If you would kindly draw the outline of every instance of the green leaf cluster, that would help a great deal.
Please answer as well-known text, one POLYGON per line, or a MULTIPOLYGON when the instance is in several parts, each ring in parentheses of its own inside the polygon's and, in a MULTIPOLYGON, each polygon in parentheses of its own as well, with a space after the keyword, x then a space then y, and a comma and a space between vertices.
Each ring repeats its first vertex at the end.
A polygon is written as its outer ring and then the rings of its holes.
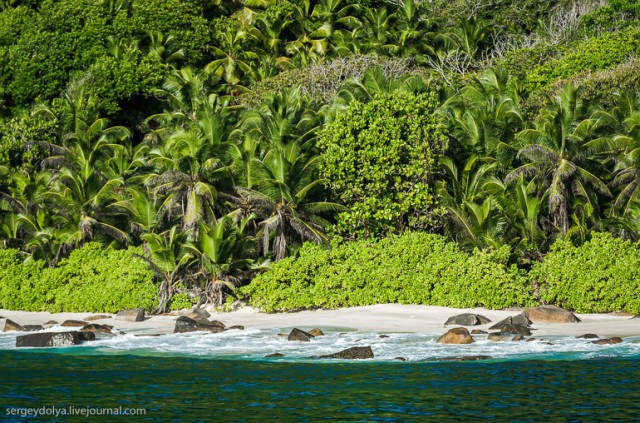
POLYGON ((81 248, 74 250, 68 258, 63 260, 54 268, 45 267, 44 262, 31 260, 23 262, 19 252, 13 249, 0 250, 0 308, 17 310, 63 312, 104 312, 113 313, 123 309, 140 307, 150 310, 156 303, 157 289, 152 280, 153 274, 144 261, 135 256, 142 253, 141 248, 131 248, 127 250, 106 250, 97 243, 89 243, 81 248))
POLYGON ((572 77, 567 80, 557 81, 550 85, 544 93, 551 96, 558 94, 567 83, 576 87, 580 87, 582 96, 585 101, 599 104, 602 108, 609 109, 615 107, 619 93, 629 93, 640 92, 640 58, 633 56, 630 60, 608 69, 597 71, 589 71, 583 72, 572 77))
POLYGON ((438 104, 434 93, 416 94, 408 92, 397 91, 390 94, 377 95, 371 102, 365 104, 354 102, 330 124, 325 129, 319 143, 322 154, 322 174, 331 190, 351 210, 338 214, 337 231, 349 236, 367 236, 397 233, 409 228, 422 229, 436 227, 443 212, 437 204, 433 194, 433 182, 437 161, 446 146, 446 140, 440 129, 434 112, 438 104))
POLYGON ((44 0, 36 10, 24 6, 8 9, 0 13, 0 95, 6 107, 26 107, 36 100, 54 99, 74 79, 89 79, 105 105, 105 112, 114 113, 118 102, 136 95, 150 95, 167 73, 167 67, 156 53, 161 49, 181 52, 180 57, 195 64, 203 59, 204 46, 210 41, 211 31, 199 3, 167 0, 132 1, 44 0))
POLYGON ((605 5, 586 15, 581 19, 582 33, 589 35, 593 35, 598 31, 614 31, 636 25, 640 19, 640 3, 634 0, 608 0, 605 5))
POLYGON ((193 300, 188 293, 178 293, 173 296, 171 300, 170 309, 173 311, 186 309, 191 308, 195 305, 194 304, 193 300))
POLYGON ((535 304, 526 276, 523 271, 507 265, 508 248, 489 253, 476 251, 471 254, 461 251, 457 245, 438 235, 418 232, 411 232, 398 236, 392 236, 378 240, 364 240, 335 244, 330 251, 311 244, 304 245, 298 258, 289 257, 273 265, 271 270, 255 278, 251 284, 241 289, 240 294, 249 296, 251 305, 266 312, 287 311, 314 308, 332 308, 369 305, 385 303, 421 304, 456 307, 485 307, 494 309, 517 305, 522 306, 535 304))
POLYGON ((542 262, 534 264, 529 275, 540 285, 540 295, 543 302, 551 303, 583 313, 598 313, 620 311, 640 313, 640 245, 636 242, 616 238, 607 233, 593 233, 590 240, 579 246, 575 245, 568 240, 558 240, 553 246, 542 262))
POLYGON ((525 83, 532 88, 539 88, 546 87, 554 81, 572 76, 587 70, 599 70, 606 69, 624 62, 631 55, 640 53, 640 31, 638 27, 612 33, 605 33, 604 35, 588 39, 578 44, 561 57, 536 66, 528 75, 525 83))

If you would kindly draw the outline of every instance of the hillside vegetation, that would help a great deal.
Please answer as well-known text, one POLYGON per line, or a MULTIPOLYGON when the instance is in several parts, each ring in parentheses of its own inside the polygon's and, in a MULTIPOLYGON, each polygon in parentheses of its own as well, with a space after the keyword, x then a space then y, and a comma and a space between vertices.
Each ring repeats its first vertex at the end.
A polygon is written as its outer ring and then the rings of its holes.
POLYGON ((268 311, 390 302, 496 307, 551 302, 581 311, 638 310, 637 277, 629 268, 635 263, 640 233, 640 4, 633 0, 260 0, 4 0, 0 2, 0 256, 7 264, 0 274, 0 307, 55 310, 114 309, 138 305, 157 312, 200 304, 220 305, 239 296, 268 311), (459 273, 443 272, 438 263, 450 263, 459 273), (625 261, 627 269, 613 265, 616 258, 625 261), (557 264, 572 259, 576 267, 557 264))

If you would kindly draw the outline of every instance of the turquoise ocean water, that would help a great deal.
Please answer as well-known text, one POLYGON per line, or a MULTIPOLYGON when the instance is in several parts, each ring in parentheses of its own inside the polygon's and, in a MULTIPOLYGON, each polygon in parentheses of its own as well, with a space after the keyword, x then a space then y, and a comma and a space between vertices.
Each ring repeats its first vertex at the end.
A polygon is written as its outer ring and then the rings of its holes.
POLYGON ((390 334, 390 338, 380 339, 378 334, 329 332, 325 339, 316 343, 288 343, 273 331, 257 330, 221 336, 194 334, 159 337, 119 337, 77 347, 54 349, 14 349, 15 336, 1 335, 0 340, 0 421, 62 421, 276 422, 349 422, 498 421, 523 422, 640 422, 640 339, 627 339, 623 344, 603 347, 568 338, 551 339, 553 347, 541 342, 478 343, 470 346, 444 347, 435 343, 433 336, 412 334, 390 334), (19 409, 54 407, 62 408, 144 408, 146 414, 137 416, 17 416, 19 409), (365 344, 372 346, 377 359, 364 361, 328 361, 309 358, 313 352, 336 351, 342 345, 365 344), (489 353, 494 359, 468 362, 434 362, 435 358, 489 353), (263 356, 276 350, 286 354, 284 358, 268 359, 263 356), (393 356, 405 356, 406 362, 394 361, 393 356))

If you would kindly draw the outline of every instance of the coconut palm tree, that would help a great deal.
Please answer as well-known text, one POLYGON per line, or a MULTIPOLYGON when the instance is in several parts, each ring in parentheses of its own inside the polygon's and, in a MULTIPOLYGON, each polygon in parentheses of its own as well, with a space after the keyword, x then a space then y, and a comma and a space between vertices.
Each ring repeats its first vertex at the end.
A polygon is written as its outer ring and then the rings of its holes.
POLYGON ((125 183, 122 175, 109 171, 105 165, 117 150, 128 150, 129 146, 130 130, 120 126, 109 126, 109 120, 97 116, 98 102, 93 95, 86 95, 82 85, 70 87, 64 94, 62 110, 58 113, 50 107, 39 106, 34 113, 45 113, 57 118, 60 123, 61 133, 59 145, 43 142, 34 142, 48 154, 41 162, 42 168, 50 171, 51 177, 45 197, 49 210, 59 218, 64 250, 67 250, 85 241, 93 239, 96 231, 124 243, 129 241, 128 234, 113 224, 107 206, 116 200, 115 192, 125 183))
POLYGON ((597 208, 590 193, 594 190, 605 196, 611 196, 610 191, 599 175, 602 165, 597 154, 602 149, 603 141, 594 133, 598 122, 586 113, 586 105, 581 101, 578 90, 568 85, 543 111, 535 129, 525 129, 517 135, 522 144, 517 156, 525 163, 507 174, 506 182, 511 181, 522 175, 528 180, 533 180, 539 186, 539 194, 545 196, 550 223, 563 235, 567 234, 571 225, 571 213, 575 211, 571 203, 578 197, 597 208))
POLYGON ((140 257, 146 261, 161 282, 158 291, 158 305, 154 312, 159 313, 166 312, 171 299, 175 292, 176 284, 184 279, 186 275, 186 269, 192 264, 194 257, 185 246, 188 241, 187 234, 181 231, 175 225, 172 228, 160 234, 149 232, 142 235, 142 238, 145 242, 144 248, 145 254, 140 257))
POLYGON ((524 119, 520 109, 521 88, 518 83, 505 69, 490 69, 479 76, 475 77, 456 94, 446 101, 440 111, 450 129, 455 149, 465 156, 474 155, 496 159, 502 168, 509 167, 513 158, 517 152, 514 143, 515 134, 523 129, 524 119))
POLYGON ((612 206, 610 216, 623 216, 630 212, 631 208, 640 200, 640 109, 636 106, 637 100, 635 95, 622 94, 618 98, 618 105, 609 112, 605 112, 605 118, 609 118, 613 123, 611 141, 615 163, 614 175, 610 185, 616 192, 615 200, 612 206))
POLYGON ((317 178, 317 166, 319 157, 311 157, 301 152, 297 143, 293 142, 286 145, 269 150, 263 159, 253 162, 262 176, 253 188, 235 187, 239 197, 235 204, 248 204, 251 209, 261 220, 264 253, 273 251, 276 261, 284 258, 291 243, 310 240, 319 243, 326 242, 325 228, 329 227, 329 222, 322 216, 334 212, 344 210, 340 205, 325 201, 314 201, 314 197, 321 188, 323 180, 317 178))
POLYGON ((199 277, 204 280, 204 302, 221 306, 228 293, 233 293, 243 280, 242 273, 248 269, 251 262, 251 258, 255 251, 253 240, 245 232, 249 222, 254 219, 254 215, 245 216, 238 221, 234 220, 233 214, 228 214, 217 220, 212 225, 201 223, 195 242, 187 243, 186 247, 198 260, 198 273, 193 277, 199 277))
POLYGON ((159 171, 146 176, 145 184, 153 191, 155 199, 162 195, 161 214, 169 217, 177 212, 181 215, 183 228, 191 230, 196 229, 198 222, 203 219, 213 219, 218 192, 214 182, 226 175, 228 171, 226 163, 227 152, 231 143, 229 136, 231 129, 231 113, 225 102, 221 102, 215 97, 209 97, 211 102, 200 104, 195 113, 194 119, 179 127, 171 127, 161 131, 164 138, 164 143, 151 150, 149 163, 159 171))
POLYGON ((236 30, 230 30, 223 32, 220 46, 211 46, 211 49, 216 58, 204 67, 207 73, 214 74, 228 83, 228 92, 232 95, 237 95, 241 88, 241 82, 244 74, 251 72, 251 61, 259 59, 258 54, 246 48, 246 41, 250 38, 250 34, 243 28, 236 30))
POLYGON ((434 53, 432 38, 433 36, 432 28, 433 24, 430 18, 432 15, 428 9, 427 2, 415 0, 404 0, 401 5, 394 13, 394 38, 393 47, 391 53, 403 57, 414 57, 419 63, 426 60, 423 58, 434 53))

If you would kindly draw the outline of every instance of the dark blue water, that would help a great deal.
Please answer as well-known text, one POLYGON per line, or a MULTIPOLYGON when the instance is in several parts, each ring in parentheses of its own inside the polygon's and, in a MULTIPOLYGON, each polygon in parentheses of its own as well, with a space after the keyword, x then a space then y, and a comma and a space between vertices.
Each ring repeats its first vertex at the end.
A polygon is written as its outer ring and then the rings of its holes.
POLYGON ((334 421, 352 422, 493 421, 528 422, 625 422, 640 421, 640 358, 615 358, 563 361, 492 361, 452 363, 334 362, 289 362, 206 359, 178 356, 85 355, 16 350, 0 352, 0 421, 125 421, 236 422, 297 421, 301 422, 334 421), (60 418, 45 416, 25 418, 8 414, 8 410, 44 407, 145 408, 145 416, 79 416, 60 418))

